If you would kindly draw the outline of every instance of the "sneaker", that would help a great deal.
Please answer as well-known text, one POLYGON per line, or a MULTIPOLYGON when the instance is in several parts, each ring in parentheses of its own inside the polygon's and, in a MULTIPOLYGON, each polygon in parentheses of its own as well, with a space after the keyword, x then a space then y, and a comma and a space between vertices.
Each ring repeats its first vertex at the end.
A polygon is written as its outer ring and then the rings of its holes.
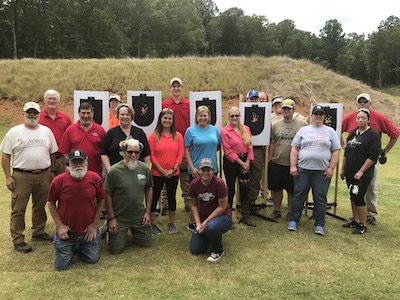
POLYGON ((354 228, 358 226, 359 225, 354 219, 349 222, 342 225, 343 228, 354 228))
POLYGON ((49 242, 53 241, 53 236, 48 235, 47 233, 43 233, 43 234, 36 236, 32 236, 31 240, 34 241, 49 241, 49 242))
POLYGON ((274 205, 274 203, 272 197, 271 197, 267 200, 266 205, 268 207, 273 207, 274 205))
POLYGON ((222 255, 224 255, 224 252, 220 253, 222 254, 212 252, 210 256, 207 259, 207 261, 211 262, 215 262, 219 260, 222 255))
POLYGON ((368 222, 369 223, 374 226, 377 226, 381 224, 375 219, 377 218, 374 217, 372 218, 367 220, 368 222))
POLYGON ((155 235, 159 235, 161 234, 161 230, 156 226, 158 225, 152 224, 151 227, 151 233, 155 235))
POLYGON ((297 223, 294 221, 289 221, 288 226, 288 230, 292 231, 296 231, 297 227, 297 223))
POLYGON ((319 225, 315 226, 315 232, 314 230, 315 234, 321 235, 324 235, 324 228, 321 226, 317 226, 319 225))
POLYGON ((281 212, 279 211, 273 211, 273 212, 270 216, 271 219, 277 219, 281 217, 281 212))
POLYGON ((175 223, 168 223, 168 229, 169 233, 173 233, 171 234, 177 233, 177 229, 175 225, 173 224, 175 223))
POLYGON ((14 244, 14 249, 19 252, 26 253, 31 252, 32 250, 31 246, 28 244, 24 242, 20 242, 22 243, 14 244))
POLYGON ((191 231, 192 231, 196 230, 196 224, 194 223, 189 223, 187 227, 188 230, 191 231))
POLYGON ((355 234, 361 234, 359 235, 366 233, 367 229, 367 227, 360 223, 353 231, 352 233, 355 234))

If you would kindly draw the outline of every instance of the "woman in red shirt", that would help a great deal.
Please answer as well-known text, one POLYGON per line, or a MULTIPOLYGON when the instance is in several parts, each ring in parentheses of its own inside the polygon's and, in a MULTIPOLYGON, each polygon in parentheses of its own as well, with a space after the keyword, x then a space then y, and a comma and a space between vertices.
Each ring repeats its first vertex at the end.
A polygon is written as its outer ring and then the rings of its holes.
POLYGON ((228 188, 228 201, 231 208, 233 204, 233 199, 235 192, 236 177, 239 179, 239 188, 241 208, 242 218, 241 222, 242 222, 249 226, 256 226, 249 218, 250 213, 247 192, 249 180, 250 162, 254 158, 251 133, 249 128, 240 122, 240 111, 238 107, 232 107, 228 112, 229 123, 221 130, 221 139, 224 152, 223 163, 223 168, 228 188))
POLYGON ((153 234, 157 235, 161 234, 161 230, 156 226, 156 207, 164 183, 166 184, 168 203, 169 220, 168 229, 170 233, 176 233, 177 231, 174 221, 176 208, 176 193, 179 175, 180 171, 179 167, 182 161, 184 150, 182 134, 176 131, 174 121, 174 113, 172 109, 166 108, 160 112, 157 125, 154 131, 149 135, 148 140, 151 152, 150 157, 152 164, 151 173, 152 173, 154 185, 153 190, 153 196, 151 208, 151 229, 153 234))

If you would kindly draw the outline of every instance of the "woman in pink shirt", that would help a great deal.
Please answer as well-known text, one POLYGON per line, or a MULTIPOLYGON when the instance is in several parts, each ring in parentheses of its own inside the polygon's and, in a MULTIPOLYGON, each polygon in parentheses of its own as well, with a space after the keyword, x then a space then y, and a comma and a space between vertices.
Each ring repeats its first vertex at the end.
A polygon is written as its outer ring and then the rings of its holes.
POLYGON ((221 130, 221 139, 224 152, 223 163, 223 168, 228 188, 228 201, 231 208, 233 204, 233 199, 235 192, 236 177, 239 181, 239 189, 242 218, 240 222, 242 222, 249 226, 256 226, 249 218, 250 213, 247 193, 249 180, 250 161, 254 159, 251 133, 249 128, 240 122, 240 111, 238 107, 232 107, 228 112, 229 123, 221 130))
POLYGON ((176 131, 174 121, 174 113, 172 109, 164 108, 159 115, 157 126, 153 133, 149 135, 148 140, 151 152, 150 157, 152 164, 151 173, 152 173, 154 185, 153 190, 153 196, 151 208, 151 229, 153 234, 157 235, 161 234, 161 230, 156 226, 156 207, 164 183, 166 184, 168 203, 169 220, 168 229, 170 233, 176 233, 177 231, 174 221, 176 208, 176 193, 179 175, 180 171, 179 167, 182 161, 184 150, 182 134, 176 131))

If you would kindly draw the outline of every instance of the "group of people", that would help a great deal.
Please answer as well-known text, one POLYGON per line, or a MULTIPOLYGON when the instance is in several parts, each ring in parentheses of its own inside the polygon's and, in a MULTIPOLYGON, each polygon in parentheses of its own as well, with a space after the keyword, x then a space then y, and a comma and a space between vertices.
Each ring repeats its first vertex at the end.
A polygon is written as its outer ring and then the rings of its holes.
MULTIPOLYGON (((222 234, 233 228, 232 213, 236 182, 238 180, 241 217, 240 222, 252 227, 257 225, 250 218, 251 208, 260 193, 265 157, 265 147, 252 145, 252 133, 249 127, 241 123, 239 107, 231 107, 228 111, 228 124, 220 131, 211 124, 211 112, 207 106, 199 106, 195 113, 195 125, 190 126, 190 102, 182 96, 183 86, 181 79, 176 77, 170 80, 171 97, 163 102, 155 130, 147 137, 142 129, 132 125, 136 113, 130 104, 122 102, 120 96, 115 94, 110 96, 109 128, 107 132, 93 121, 94 108, 85 101, 79 107, 79 120, 73 124, 68 116, 59 110, 60 96, 56 90, 48 90, 44 95, 44 110, 35 101, 24 104, 24 123, 10 129, 0 146, 7 188, 12 192, 12 205, 10 229, 15 251, 26 253, 33 250, 25 241, 25 212, 30 195, 32 195, 32 240, 53 241, 56 253, 54 263, 57 270, 69 269, 76 250, 87 263, 96 263, 100 258, 100 233, 97 224, 106 211, 109 253, 115 254, 123 252, 129 231, 135 244, 145 247, 151 245, 151 235, 160 235, 162 231, 157 224, 156 212, 159 201, 168 212, 167 231, 172 234, 178 231, 175 221, 177 187, 180 183, 186 211, 190 211, 188 228, 192 231, 189 250, 194 254, 206 253, 210 244, 212 249, 207 261, 215 262, 223 255, 222 234), (54 236, 45 233, 46 215, 45 208, 46 200, 56 227, 54 236), (222 163, 226 184, 219 176, 217 153, 222 146, 224 154, 222 163)), ((292 231, 297 229, 308 192, 312 187, 314 204, 315 233, 323 235, 327 202, 326 197, 333 172, 338 163, 341 144, 335 131, 324 124, 324 108, 316 104, 311 113, 311 126, 306 118, 295 112, 295 100, 282 96, 272 98, 271 145, 268 160, 268 184, 274 203, 274 210, 270 218, 280 219, 283 190, 288 192, 288 229, 292 231)), ((368 201, 368 189, 377 182, 377 159, 381 154, 380 133, 387 133, 391 139, 383 153, 388 153, 395 143, 400 133, 396 126, 383 115, 369 109, 372 100, 367 93, 357 96, 358 111, 344 118, 342 130, 350 132, 346 144, 342 141, 345 152, 341 174, 349 187, 353 219, 342 226, 354 229, 353 233, 365 234, 367 219, 376 226, 377 200, 368 201)), ((266 94, 251 90, 245 99, 249 102, 269 101, 266 94)), ((376 198, 376 187, 372 187, 376 198)))

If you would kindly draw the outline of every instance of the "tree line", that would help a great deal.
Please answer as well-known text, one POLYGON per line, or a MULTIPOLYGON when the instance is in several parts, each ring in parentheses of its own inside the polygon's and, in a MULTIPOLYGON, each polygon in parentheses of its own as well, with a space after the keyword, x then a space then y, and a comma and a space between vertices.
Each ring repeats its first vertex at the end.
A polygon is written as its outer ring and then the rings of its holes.
POLYGON ((163 58, 173 56, 245 56, 256 55, 267 56, 284 55, 296 59, 307 59, 340 73, 375 87, 380 87, 399 84, 400 72, 400 18, 391 15, 385 20, 381 21, 376 30, 367 36, 354 33, 344 33, 340 22, 336 19, 328 20, 318 35, 297 29, 294 21, 287 19, 277 23, 270 23, 267 17, 259 15, 246 16, 241 8, 233 7, 221 13, 213 0, 18 0, 2 0, 0 11, 0 58, 4 59, 29 57, 38 58, 60 58, 64 59, 83 58, 135 57, 139 58, 154 57, 163 58))

